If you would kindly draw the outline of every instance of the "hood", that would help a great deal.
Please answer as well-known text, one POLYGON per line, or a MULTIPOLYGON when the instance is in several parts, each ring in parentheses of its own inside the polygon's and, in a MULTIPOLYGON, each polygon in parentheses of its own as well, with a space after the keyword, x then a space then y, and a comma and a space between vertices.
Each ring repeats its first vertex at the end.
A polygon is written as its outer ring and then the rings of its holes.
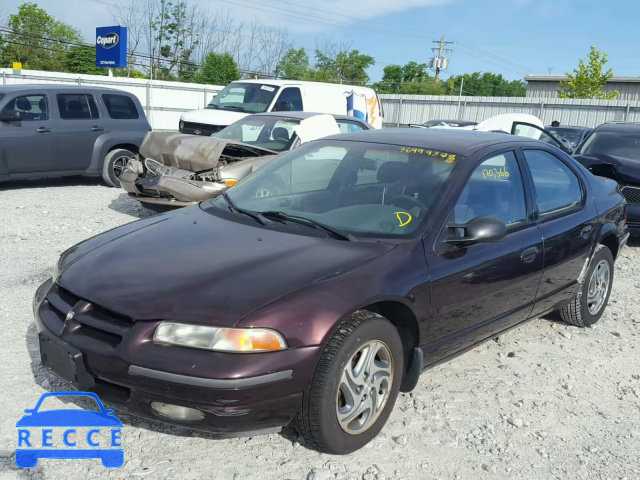
POLYGON ((629 184, 640 185, 640 161, 623 157, 600 154, 590 154, 588 155, 575 155, 574 158, 586 168, 596 175, 600 175, 608 177, 615 177, 614 179, 623 184, 629 184), (607 171, 610 175, 606 175, 607 171))
POLYGON ((249 115, 248 113, 225 110, 213 109, 202 109, 183 113, 180 118, 182 121, 217 126, 226 126, 249 115))
POLYGON ((210 136, 206 137, 179 133, 151 131, 146 135, 140 149, 140 155, 144 158, 150 158, 158 161, 166 165, 190 171, 197 172, 214 168, 222 155, 236 158, 257 157, 276 154, 277 152, 263 148, 210 136))
POLYGON ((163 319, 231 326, 253 311, 270 302, 300 289, 310 287, 321 288, 319 280, 339 275, 369 260, 382 256, 394 248, 392 244, 365 242, 351 242, 284 233, 227 220, 204 211, 197 205, 142 221, 120 227, 80 244, 63 256, 58 284, 90 302, 139 321, 163 319))

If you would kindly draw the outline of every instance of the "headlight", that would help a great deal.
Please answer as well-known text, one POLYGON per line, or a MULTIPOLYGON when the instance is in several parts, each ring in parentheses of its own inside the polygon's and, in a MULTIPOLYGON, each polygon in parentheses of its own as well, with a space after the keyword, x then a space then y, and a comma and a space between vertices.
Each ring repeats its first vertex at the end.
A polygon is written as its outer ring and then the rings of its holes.
POLYGON ((166 322, 161 322, 154 334, 154 342, 164 344, 176 345, 194 348, 226 352, 260 352, 282 350, 287 348, 286 342, 280 333, 269 329, 259 328, 249 328, 245 329, 233 328, 227 328, 166 322))

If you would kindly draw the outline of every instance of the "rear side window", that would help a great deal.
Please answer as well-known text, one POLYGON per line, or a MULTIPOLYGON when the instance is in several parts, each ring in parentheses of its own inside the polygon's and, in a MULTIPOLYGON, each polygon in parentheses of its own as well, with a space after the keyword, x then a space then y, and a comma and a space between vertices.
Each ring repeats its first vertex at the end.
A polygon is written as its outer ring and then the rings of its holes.
POLYGON ((274 110, 277 111, 303 111, 303 104, 300 89, 294 87, 284 88, 276 102, 274 110))
POLYGON ((532 176, 536 192, 539 211, 541 217, 554 215, 560 213, 569 211, 582 204, 583 194, 579 179, 573 171, 558 158, 550 153, 540 150, 525 150, 524 154, 532 176))
POLYGON ((365 129, 362 125, 355 122, 343 120, 337 120, 337 123, 339 127, 341 133, 347 133, 361 131, 365 129))
POLYGON ((7 114, 11 111, 15 111, 21 114, 22 121, 37 121, 48 120, 49 116, 49 109, 47 99, 45 95, 29 95, 25 96, 20 96, 10 100, 2 110, 2 114, 7 114))
POLYGON ((95 100, 92 95, 82 94, 58 94, 57 98, 61 119, 91 119, 100 118, 95 100))
POLYGON ((130 97, 122 95, 108 94, 104 94, 102 97, 109 115, 113 119, 139 119, 139 114, 134 102, 130 97))

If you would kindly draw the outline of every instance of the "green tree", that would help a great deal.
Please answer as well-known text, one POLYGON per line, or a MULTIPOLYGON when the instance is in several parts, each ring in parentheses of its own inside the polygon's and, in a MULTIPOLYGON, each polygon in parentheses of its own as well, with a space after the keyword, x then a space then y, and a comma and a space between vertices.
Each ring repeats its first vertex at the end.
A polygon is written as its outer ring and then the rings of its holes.
POLYGON ((420 82, 425 82, 430 76, 427 71, 427 64, 419 64, 415 61, 411 61, 402 67, 402 77, 403 83, 420 82))
POLYGON ((87 45, 85 46, 71 46, 68 50, 65 61, 65 68, 66 72, 95 75, 106 75, 108 69, 96 66, 96 47, 87 45))
POLYGON ((206 55, 198 72, 195 77, 196 82, 205 84, 226 85, 230 82, 241 79, 241 74, 236 63, 231 55, 227 53, 221 54, 217 54, 213 51, 206 55))
POLYGON ((309 57, 305 49, 305 48, 296 49, 292 48, 286 53, 278 64, 275 71, 276 77, 280 77, 287 79, 306 80, 309 76, 309 57))
POLYGON ((316 63, 314 71, 311 75, 316 81, 327 81, 343 83, 366 84, 370 80, 366 70, 376 62, 373 57, 362 54, 357 50, 341 51, 334 55, 329 55, 316 49, 316 63))
POLYGON ((383 72, 383 77, 381 81, 373 85, 374 89, 379 93, 397 93, 402 85, 403 77, 402 67, 399 65, 389 65, 384 67, 383 72))
POLYGON ((502 75, 485 72, 473 72, 475 73, 449 77, 445 83, 446 94, 451 95, 459 95, 462 86, 464 95, 506 97, 522 97, 526 95, 526 88, 524 82, 520 80, 510 81, 506 80, 502 75))
POLYGON ((13 32, 5 35, 0 51, 0 64, 10 67, 13 61, 22 62, 23 68, 56 71, 65 71, 67 61, 66 57, 71 43, 80 43, 82 39, 81 32, 67 24, 57 20, 36 4, 25 2, 18 7, 18 13, 9 16, 8 25, 13 32))
POLYGON ((565 82, 561 82, 558 94, 560 98, 595 99, 602 99, 611 100, 616 98, 620 92, 614 91, 605 93, 602 90, 607 81, 613 77, 613 69, 603 72, 608 59, 606 51, 599 51, 593 44, 587 57, 588 65, 580 58, 577 69, 574 69, 574 74, 566 72, 569 80, 565 82))

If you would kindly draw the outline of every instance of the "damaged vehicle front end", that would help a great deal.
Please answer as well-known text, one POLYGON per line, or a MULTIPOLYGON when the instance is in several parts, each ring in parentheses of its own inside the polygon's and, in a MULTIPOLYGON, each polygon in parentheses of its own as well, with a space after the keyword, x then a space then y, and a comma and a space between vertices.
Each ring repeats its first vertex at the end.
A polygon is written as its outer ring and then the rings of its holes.
MULTIPOLYGON (((179 133, 151 132, 146 136, 140 148, 140 153, 129 161, 126 169, 120 178, 122 188, 149 209, 161 211, 192 205, 219 195, 283 153, 307 142, 326 136, 338 134, 344 129, 349 131, 369 129, 367 125, 353 117, 300 112, 272 112, 268 114, 251 115, 235 122, 213 136, 205 137, 179 133)), ((278 195, 284 186, 275 181, 264 185, 254 193, 258 197, 278 195)))
POLYGON ((149 132, 141 146, 139 154, 128 162, 127 168, 120 178, 121 187, 151 210, 163 210, 192 205, 219 195, 242 178, 279 155, 276 151, 231 141, 215 137, 202 137, 185 134, 162 132, 149 132))
POLYGON ((640 236, 640 125, 631 123, 610 123, 599 126, 595 129, 579 148, 574 156, 575 159, 595 175, 615 180, 618 184, 627 204, 627 225, 632 236, 640 236))

